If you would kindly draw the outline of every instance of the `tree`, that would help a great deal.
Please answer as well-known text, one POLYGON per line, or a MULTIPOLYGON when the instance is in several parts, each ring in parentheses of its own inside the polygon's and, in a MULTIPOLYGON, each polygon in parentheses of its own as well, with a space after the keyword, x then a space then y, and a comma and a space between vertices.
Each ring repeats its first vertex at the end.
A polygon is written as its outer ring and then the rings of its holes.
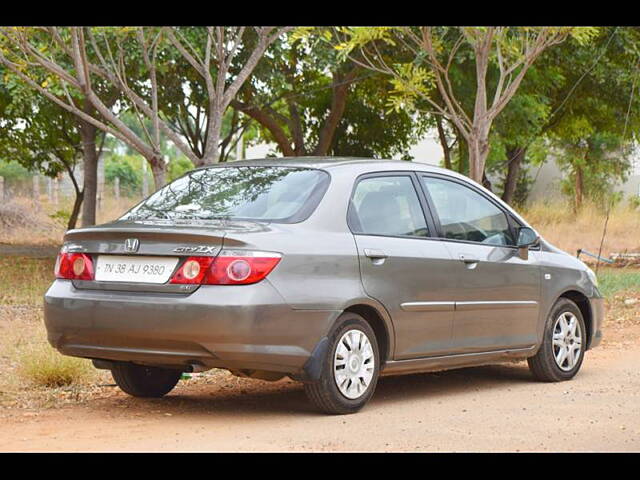
MULTIPOLYGON (((50 101, 67 112, 75 115, 75 125, 79 133, 82 146, 84 181, 83 179, 82 226, 95 225, 97 184, 98 144, 99 133, 104 123, 100 120, 96 120, 99 116, 90 99, 78 89, 69 89, 63 79, 51 74, 45 66, 56 69, 57 73, 62 76, 65 70, 73 71, 73 63, 66 58, 55 43, 46 41, 48 37, 39 29, 1 27, 0 32, 0 62, 12 75, 21 80, 24 85, 42 94, 50 101)), ((116 102, 115 92, 99 81, 94 84, 94 90, 100 92, 105 108, 111 108, 116 102)), ((64 75, 65 79, 71 75, 64 75)))
POLYGON ((255 44, 245 39, 246 27, 213 27, 190 29, 191 35, 182 35, 179 29, 163 28, 96 28, 74 27, 21 28, 1 27, 0 32, 3 41, 0 47, 0 61, 24 81, 64 109, 78 116, 89 124, 110 134, 127 144, 146 158, 153 172, 156 187, 164 185, 166 166, 160 150, 160 134, 164 134, 197 166, 214 163, 217 159, 218 144, 223 115, 243 82, 247 79, 268 46, 291 27, 255 27, 255 44), (159 79, 167 64, 177 59, 170 46, 200 75, 207 95, 205 145, 200 157, 163 113, 159 98, 159 90, 162 84, 159 79), (128 108, 139 116, 142 125, 144 116, 151 121, 151 129, 144 129, 144 135, 138 135, 119 118, 119 113, 128 108), (105 84, 119 93, 118 102, 110 104, 106 101, 100 86, 105 84), (87 99, 95 113, 83 109, 73 99, 72 92, 87 99), (30 74, 35 69, 44 70, 49 77, 46 84, 36 81, 30 74), (232 63, 239 58, 239 52, 252 49, 245 63, 240 66, 232 63), (54 86, 65 95, 56 95, 52 90, 54 86))
POLYGON ((542 55, 523 82, 518 92, 495 124, 492 142, 502 149, 503 155, 491 162, 489 167, 497 172, 505 172, 503 199, 512 203, 516 186, 524 177, 520 170, 529 161, 526 156, 531 146, 543 146, 556 156, 558 164, 570 174, 563 190, 572 196, 578 209, 585 195, 595 199, 611 189, 614 181, 623 179, 628 171, 630 145, 637 137, 640 119, 640 99, 637 94, 640 29, 632 28, 609 27, 600 29, 599 35, 586 45, 572 39, 542 55))
MULTIPOLYGON (((249 29, 242 27, 225 27, 217 26, 204 29, 192 28, 163 28, 170 42, 195 71, 199 74, 204 85, 208 102, 204 119, 204 134, 199 135, 202 145, 201 155, 191 159, 196 166, 215 163, 219 160, 218 149, 224 115, 242 86, 248 79, 269 46, 282 35, 290 31, 293 27, 256 27, 249 29)), ((193 126, 201 127, 197 123, 193 126)))
POLYGON ((424 122, 403 111, 390 111, 385 101, 392 89, 385 76, 362 68, 349 60, 342 62, 332 40, 330 29, 305 27, 279 39, 268 51, 269 62, 263 62, 257 66, 252 77, 244 85, 231 105, 259 124, 261 140, 275 143, 283 156, 321 156, 326 155, 391 156, 398 153, 405 154, 411 143, 424 128, 424 122))
POLYGON ((597 28, 537 27, 359 27, 342 29, 344 41, 337 46, 347 55, 362 66, 391 75, 396 89, 395 107, 412 105, 417 97, 426 100, 435 111, 449 120, 466 141, 469 161, 469 176, 479 183, 483 180, 485 165, 489 150, 489 137, 492 124, 514 96, 527 72, 541 54, 551 46, 562 43, 569 35, 586 42, 597 32, 597 28), (451 76, 451 68, 460 58, 470 57, 475 61, 475 85, 473 110, 469 111, 462 106, 461 97, 454 88, 451 76), (381 53, 380 44, 392 45, 413 54, 413 62, 394 64, 394 59, 381 53), (429 93, 435 86, 443 104, 433 100, 429 93), (496 70, 495 82, 488 82, 491 67, 496 70))
MULTIPOLYGON (((88 174, 85 168, 85 184, 81 187, 76 177, 76 168, 81 159, 86 157, 84 149, 88 148, 96 152, 99 157, 104 136, 97 136, 99 146, 94 144, 87 146, 82 135, 82 127, 75 116, 27 88, 13 76, 5 72, 3 86, 6 93, 0 114, 0 158, 15 159, 22 165, 32 171, 36 171, 53 178, 57 177, 62 173, 67 173, 72 182, 75 193, 74 203, 67 227, 75 228, 80 213, 80 209, 86 196, 88 174)), ((89 215, 87 219, 83 211, 83 224, 88 225, 95 223, 89 215)))

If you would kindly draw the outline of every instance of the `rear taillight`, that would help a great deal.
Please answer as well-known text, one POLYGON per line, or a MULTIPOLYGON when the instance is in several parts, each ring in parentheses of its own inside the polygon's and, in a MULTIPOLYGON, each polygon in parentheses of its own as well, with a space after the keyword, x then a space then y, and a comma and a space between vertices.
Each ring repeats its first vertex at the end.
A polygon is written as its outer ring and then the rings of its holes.
POLYGON ((94 272, 93 263, 91 257, 85 254, 79 253, 71 253, 61 252, 58 256, 54 269, 55 277, 59 279, 92 280, 94 279, 94 272))
POLYGON ((170 283, 175 284, 203 284, 208 271, 215 257, 188 257, 179 269, 170 280, 170 283))
POLYGON ((225 285, 233 284, 242 285, 257 283, 265 278, 275 267, 281 259, 281 255, 277 253, 235 250, 224 250, 216 257, 188 257, 173 277, 170 282, 176 284, 192 284, 225 285))

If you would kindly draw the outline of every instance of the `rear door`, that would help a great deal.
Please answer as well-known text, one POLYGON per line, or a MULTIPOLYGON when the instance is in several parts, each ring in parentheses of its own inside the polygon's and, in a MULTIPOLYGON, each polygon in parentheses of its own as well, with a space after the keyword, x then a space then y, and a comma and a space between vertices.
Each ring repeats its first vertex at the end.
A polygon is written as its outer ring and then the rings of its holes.
POLYGON ((386 172, 359 177, 354 187, 349 210, 349 225, 354 234, 359 256, 363 286, 367 294, 381 302, 388 310, 392 318, 396 340, 394 359, 414 358, 444 353, 450 350, 453 321, 455 278, 449 270, 451 257, 447 249, 430 235, 434 232, 434 223, 425 208, 425 199, 419 186, 417 177, 412 172, 386 172))
POLYGON ((469 353, 530 346, 536 343, 536 329, 539 312, 541 272, 536 252, 532 252, 527 260, 521 259, 515 246, 515 230, 512 218, 499 204, 468 183, 451 177, 423 174, 420 178, 436 221, 438 234, 451 255, 450 272, 456 276, 455 312, 452 349, 457 353, 469 353))

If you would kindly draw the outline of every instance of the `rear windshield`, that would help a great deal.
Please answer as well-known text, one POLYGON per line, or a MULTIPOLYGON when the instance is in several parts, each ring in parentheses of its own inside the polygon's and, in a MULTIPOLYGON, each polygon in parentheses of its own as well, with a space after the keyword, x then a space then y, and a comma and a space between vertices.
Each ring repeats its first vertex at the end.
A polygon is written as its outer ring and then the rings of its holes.
POLYGON ((159 190, 124 215, 120 220, 204 220, 229 219, 266 221, 281 223, 292 223, 304 220, 313 212, 328 187, 329 175, 324 171, 312 169, 274 166, 242 166, 240 167, 215 167, 194 171, 172 182, 159 190))

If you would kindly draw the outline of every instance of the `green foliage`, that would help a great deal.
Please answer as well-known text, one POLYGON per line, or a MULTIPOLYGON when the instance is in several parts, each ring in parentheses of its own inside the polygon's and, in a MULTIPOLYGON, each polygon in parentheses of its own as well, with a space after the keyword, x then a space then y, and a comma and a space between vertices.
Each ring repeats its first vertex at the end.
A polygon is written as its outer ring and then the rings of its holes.
POLYGON ((14 160, 0 160, 0 177, 3 177, 7 183, 9 182, 24 181, 30 179, 32 175, 30 171, 18 162, 14 160))
POLYGON ((71 215, 71 211, 63 209, 60 209, 49 215, 49 217, 55 221, 56 221, 63 225, 68 225, 71 215))
POLYGON ((421 98, 428 96, 434 84, 434 76, 433 72, 409 62, 408 64, 397 64, 396 69, 397 75, 390 79, 392 87, 387 105, 394 111, 399 112, 407 110, 411 111, 415 111, 416 107, 416 102, 421 98))
POLYGON ((110 185, 113 185, 115 178, 119 178, 120 184, 120 190, 123 195, 127 196, 131 196, 141 190, 143 172, 141 166, 141 157, 134 155, 126 155, 122 157, 112 156, 105 161, 105 182, 110 185))
POLYGON ((586 197, 592 200, 601 208, 606 209, 609 203, 618 203, 622 198, 620 193, 615 191, 615 184, 626 179, 631 166, 629 149, 624 148, 621 136, 607 131, 583 133, 586 137, 573 142, 557 140, 557 144, 561 147, 561 153, 556 162, 568 173, 561 183, 562 191, 571 198, 575 198, 576 190, 576 175, 582 174, 582 189, 586 197))
POLYGON ((634 210, 640 210, 640 197, 639 195, 635 195, 631 197, 630 197, 628 201, 629 207, 634 210))
MULTIPOLYGON (((388 100, 394 96, 393 91, 410 87, 399 81, 394 85, 390 84, 386 76, 360 68, 335 48, 336 41, 332 36, 333 29, 304 27, 273 44, 267 54, 268 61, 261 62, 257 67, 251 80, 244 85, 239 98, 244 104, 254 106, 275 120, 285 137, 294 148, 297 155, 314 155, 328 117, 333 107, 334 89, 350 78, 344 110, 335 130, 328 154, 342 155, 386 157, 405 154, 411 144, 417 141, 425 126, 425 118, 417 118, 398 104, 394 109, 388 100)), ((275 142, 273 131, 255 121, 258 135, 251 142, 275 142)), ((424 79, 430 75, 423 67, 407 67, 408 77, 424 79)))
POLYGON ((172 181, 179 177, 183 175, 194 168, 193 163, 187 158, 183 156, 180 156, 171 160, 168 165, 168 180, 172 181))
POLYGON ((389 46, 396 46, 396 41, 394 35, 397 29, 394 27, 343 27, 338 30, 346 36, 345 40, 337 44, 335 47, 340 53, 340 59, 343 60, 354 50, 365 46, 373 42, 380 41, 389 46))
MULTIPOLYGON (((75 117, 58 106, 33 91, 13 74, 0 68, 4 78, 4 83, 0 90, 0 158, 7 160, 15 160, 25 169, 32 172, 39 172, 50 177, 55 177, 74 168, 82 153, 81 142, 75 117)), ((19 170, 12 166, 14 175, 22 175, 19 170)))

